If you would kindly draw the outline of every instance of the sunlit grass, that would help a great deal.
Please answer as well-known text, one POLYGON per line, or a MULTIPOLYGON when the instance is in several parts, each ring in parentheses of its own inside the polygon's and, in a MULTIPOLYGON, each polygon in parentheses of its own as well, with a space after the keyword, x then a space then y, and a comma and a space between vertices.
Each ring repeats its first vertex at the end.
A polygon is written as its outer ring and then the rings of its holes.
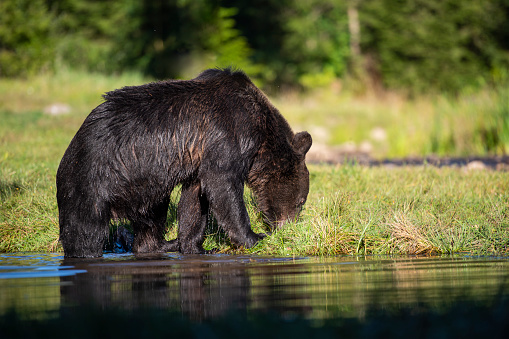
POLYGON ((85 116, 102 101, 102 95, 106 92, 125 86, 142 84, 151 81, 137 73, 126 73, 116 76, 110 76, 67 69, 64 67, 54 74, 43 74, 26 79, 14 79, 4 78, 0 79, 0 111, 15 112, 22 112, 33 111, 42 112, 46 106, 57 103, 69 105, 72 113, 81 117, 85 116))
MULTIPOLYGON (((292 93, 270 98, 296 129, 308 130, 313 134, 315 142, 334 146, 350 143, 360 149, 362 144, 369 144, 373 157, 397 157, 434 154, 443 155, 470 155, 503 154, 509 151, 509 90, 508 85, 476 91, 466 90, 457 96, 445 95, 430 95, 409 99, 396 93, 352 95, 348 90, 337 91, 324 89, 303 95, 292 93)), ((137 73, 126 73, 116 76, 93 74, 63 68, 54 74, 36 76, 29 79, 0 79, 0 111, 13 112, 42 112, 46 106, 57 103, 68 105, 73 115, 82 119, 102 101, 101 95, 108 91, 125 86, 145 83, 151 81, 137 73)))
POLYGON ((444 95, 424 96, 409 100, 395 93, 387 93, 380 96, 367 95, 360 97, 323 91, 304 97, 290 95, 275 99, 275 103, 295 127, 312 131, 316 142, 331 145, 354 144, 359 151, 362 144, 370 144, 374 157, 392 157, 419 156, 432 154, 454 156, 494 154, 504 154, 509 151, 509 90, 507 86, 493 89, 488 88, 477 92, 466 92, 455 97, 444 95), (381 135, 375 131, 381 131, 386 133, 381 135))
POLYGON ((310 196, 301 220, 287 226, 263 242, 254 252, 289 255, 386 254, 437 254, 465 252, 488 254, 507 254, 509 250, 509 174, 505 172, 470 172, 456 168, 415 167, 390 168, 369 168, 352 165, 338 167, 330 166, 311 166, 312 179, 310 196))
MULTIPOLYGON (((311 188, 307 203, 300 219, 275 232, 250 250, 233 248, 224 233, 211 225, 204 247, 230 253, 235 252, 283 255, 391 254, 399 253, 416 254, 469 252, 487 254, 508 254, 509 244, 509 173, 496 171, 468 171, 458 168, 435 168, 430 166, 391 168, 369 168, 351 164, 342 166, 310 165, 311 188)), ((100 93, 126 85, 145 82, 139 75, 126 75, 111 78, 63 70, 52 78, 40 77, 28 80, 0 80, 0 203, 0 252, 37 251, 61 251, 58 241, 58 214, 55 196, 55 174, 62 155, 87 113, 101 101, 100 93), (62 101, 72 107, 70 114, 59 116, 43 114, 44 105, 62 101)), ((387 138, 374 148, 375 154, 392 155, 426 154, 430 152, 460 154, 486 154, 485 145, 480 140, 482 134, 475 132, 482 126, 504 132, 509 120, 499 121, 508 114, 507 95, 502 89, 462 95, 456 99, 439 97, 429 101, 423 98, 409 101, 394 95, 384 98, 359 98, 321 94, 306 98, 279 98, 274 102, 295 127, 310 130, 314 125, 325 129, 329 135, 328 144, 341 143, 350 139, 357 143, 370 136, 370 131, 377 126, 387 131, 387 138), (454 148, 448 149, 445 140, 453 140, 454 148)), ((266 232, 255 203, 247 190, 246 202, 255 232, 266 232)), ((179 196, 177 190, 168 217, 170 229, 167 239, 176 237, 176 204, 179 196)), ((505 134, 497 132, 499 143, 489 152, 498 153, 507 140, 505 134)), ((315 141, 320 143, 320 136, 314 136, 315 141)))

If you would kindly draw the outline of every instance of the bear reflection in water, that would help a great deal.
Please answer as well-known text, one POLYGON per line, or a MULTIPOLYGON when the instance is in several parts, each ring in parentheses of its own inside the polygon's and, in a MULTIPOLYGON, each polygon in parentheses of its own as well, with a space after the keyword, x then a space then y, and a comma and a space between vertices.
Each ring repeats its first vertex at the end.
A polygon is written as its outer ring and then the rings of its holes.
POLYGON ((282 314, 287 313, 304 315, 312 309, 305 305, 310 296, 297 293, 294 289, 281 289, 280 274, 286 270, 291 271, 295 270, 296 265, 249 265, 229 260, 211 260, 201 256, 189 257, 184 260, 154 260, 153 256, 147 260, 125 261, 105 261, 101 259, 86 260, 82 259, 66 259, 62 265, 69 266, 88 271, 86 273, 62 277, 60 290, 62 306, 78 307, 89 306, 101 309, 160 309, 178 313, 195 320, 211 319, 233 312, 243 314, 248 310, 273 311, 282 314))

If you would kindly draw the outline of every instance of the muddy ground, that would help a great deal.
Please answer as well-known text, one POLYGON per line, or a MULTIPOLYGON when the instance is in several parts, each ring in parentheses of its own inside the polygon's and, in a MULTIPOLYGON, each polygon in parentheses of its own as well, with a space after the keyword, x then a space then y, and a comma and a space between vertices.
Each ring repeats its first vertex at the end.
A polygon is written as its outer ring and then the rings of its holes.
POLYGON ((312 147, 307 156, 307 162, 315 164, 323 163, 332 164, 342 164, 351 163, 366 166, 383 166, 387 167, 408 166, 418 166, 429 165, 438 167, 442 167, 446 166, 463 168, 467 170, 488 170, 509 171, 509 155, 489 156, 442 157, 432 155, 424 157, 412 157, 388 159, 380 159, 372 157, 369 152, 349 151, 339 147, 333 147, 317 144, 312 147))

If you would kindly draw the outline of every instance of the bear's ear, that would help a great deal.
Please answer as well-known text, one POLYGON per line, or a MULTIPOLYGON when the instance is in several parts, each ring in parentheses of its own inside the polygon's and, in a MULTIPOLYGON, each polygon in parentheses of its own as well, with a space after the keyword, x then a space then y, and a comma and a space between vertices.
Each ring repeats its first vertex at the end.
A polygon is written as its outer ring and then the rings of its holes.
POLYGON ((293 147, 296 152, 302 155, 305 155, 309 150, 312 144, 312 140, 311 136, 308 132, 304 131, 296 134, 293 139, 293 147))

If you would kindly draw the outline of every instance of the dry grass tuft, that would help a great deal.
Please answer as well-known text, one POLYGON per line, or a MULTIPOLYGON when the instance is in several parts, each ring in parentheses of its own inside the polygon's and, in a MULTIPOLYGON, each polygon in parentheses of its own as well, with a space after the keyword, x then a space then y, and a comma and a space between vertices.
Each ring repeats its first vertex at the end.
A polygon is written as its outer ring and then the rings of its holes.
POLYGON ((421 229, 415 225, 402 213, 396 213, 394 217, 394 221, 388 224, 391 231, 391 241, 393 242, 393 246, 397 248, 399 252, 409 254, 419 255, 420 254, 430 254, 438 252, 438 248, 431 243, 421 229))

